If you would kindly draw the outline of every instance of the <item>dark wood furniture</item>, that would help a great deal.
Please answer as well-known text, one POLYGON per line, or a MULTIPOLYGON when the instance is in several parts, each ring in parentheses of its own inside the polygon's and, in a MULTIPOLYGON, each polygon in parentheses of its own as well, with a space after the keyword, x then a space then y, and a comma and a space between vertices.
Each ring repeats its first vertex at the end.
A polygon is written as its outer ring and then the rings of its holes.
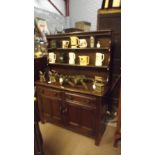
POLYGON ((90 78, 94 78, 94 76, 99 76, 103 78, 106 82, 103 92, 96 92, 92 87, 92 82, 87 82, 88 89, 84 89, 83 85, 78 85, 74 87, 66 84, 61 86, 58 81, 50 84, 46 82, 42 82, 38 81, 35 82, 37 88, 36 89, 37 96, 39 109, 40 118, 42 123, 48 122, 52 123, 82 134, 95 138, 95 144, 99 145, 100 140, 106 126, 106 117, 107 103, 108 93, 111 86, 110 83, 111 79, 110 75, 111 67, 111 42, 112 44, 111 35, 111 30, 102 30, 104 31, 84 32, 71 33, 63 34, 51 35, 47 37, 49 43, 48 52, 54 51, 56 55, 56 63, 52 64, 48 64, 48 68, 56 71, 59 73, 67 75, 84 75, 90 78), (50 48, 50 41, 55 40, 60 43, 64 40, 70 40, 70 36, 76 36, 82 39, 86 39, 88 44, 88 48, 79 48, 75 49, 69 48, 65 49, 60 46, 56 48, 50 48), (59 58, 62 51, 67 54, 71 51, 76 53, 76 64, 72 65, 65 63, 60 63, 59 58), (95 66, 95 58, 96 52, 105 53, 105 59, 102 66, 95 66), (90 57, 90 61, 89 65, 85 66, 79 66, 78 55, 86 55, 90 57), (90 36, 94 36, 95 40, 95 47, 90 49, 90 36), (100 48, 96 48, 97 41, 100 41, 101 46, 100 48))
POLYGON ((68 33, 75 32, 84 31, 82 29, 74 28, 68 28, 63 30, 65 31, 63 32, 68 33))
MULTIPOLYGON (((34 101, 34 155, 44 155, 43 146, 43 141, 42 136, 39 125, 40 118, 38 106, 38 102, 35 96, 34 101)), ((34 82, 39 80, 39 70, 43 70, 47 65, 47 57, 43 57, 39 58, 34 58, 34 82)), ((39 37, 41 37, 41 34, 40 34, 38 29, 37 28, 35 24, 35 35, 39 37)), ((36 96, 36 92, 34 95, 36 96)))
MULTIPOLYGON (((121 9, 104 9, 102 8, 98 10, 97 23, 97 30, 111 29, 112 31, 112 38, 113 42, 112 47, 113 54, 112 56, 113 58, 111 64, 112 64, 112 68, 111 81, 113 86, 114 84, 115 86, 116 82, 121 74, 121 9)), ((113 109, 113 105, 117 106, 119 95, 119 90, 120 84, 118 81, 118 83, 115 87, 111 86, 115 89, 110 89, 113 91, 111 91, 109 107, 111 111, 113 109)), ((104 5, 104 0, 103 3, 104 5)))
POLYGON ((39 126, 38 121, 39 123, 40 118, 39 117, 38 106, 36 100, 34 103, 34 155, 44 155, 43 148, 43 142, 42 137, 39 126))
POLYGON ((120 1, 119 5, 118 3, 116 8, 116 6, 113 6, 113 4, 114 0, 108 0, 108 4, 106 4, 107 0, 103 0, 102 5, 101 9, 102 8, 103 9, 107 9, 118 8, 116 9, 121 8, 121 4, 121 0, 120 1), (105 8, 105 3, 107 6, 105 8))
POLYGON ((35 58, 34 61, 34 81, 40 80, 39 79, 39 70, 44 70, 44 69, 47 65, 47 57, 42 57, 40 58, 35 58))
POLYGON ((121 90, 120 92, 118 104, 117 117, 117 124, 115 133, 114 138, 114 142, 113 146, 116 147, 118 146, 118 141, 121 140, 121 90))

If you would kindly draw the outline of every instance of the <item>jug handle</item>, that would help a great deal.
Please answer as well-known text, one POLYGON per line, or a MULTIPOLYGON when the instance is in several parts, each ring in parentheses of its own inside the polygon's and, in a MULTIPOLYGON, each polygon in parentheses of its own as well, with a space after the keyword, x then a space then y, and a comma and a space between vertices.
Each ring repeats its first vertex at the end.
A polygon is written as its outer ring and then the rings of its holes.
POLYGON ((89 57, 87 57, 87 64, 89 64, 89 57))
POLYGON ((54 54, 54 58, 56 61, 56 54, 54 54))
POLYGON ((80 40, 77 36, 78 47, 80 44, 80 40))
POLYGON ((106 55, 102 54, 102 62, 104 60, 104 56, 106 55))

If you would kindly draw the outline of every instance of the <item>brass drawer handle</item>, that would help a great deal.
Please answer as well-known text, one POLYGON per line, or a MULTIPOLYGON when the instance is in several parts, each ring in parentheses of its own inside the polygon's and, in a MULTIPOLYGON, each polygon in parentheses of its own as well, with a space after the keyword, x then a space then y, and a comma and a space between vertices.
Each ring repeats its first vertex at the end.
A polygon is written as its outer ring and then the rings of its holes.
POLYGON ((57 92, 53 92, 52 91, 53 95, 57 95, 57 92))
POLYGON ((90 100, 86 100, 86 104, 90 103, 90 100))
POLYGON ((60 104, 59 109, 61 114, 62 108, 62 106, 60 104))
POLYGON ((68 96, 68 99, 73 100, 73 97, 72 96, 68 96))
POLYGON ((66 106, 62 111, 63 115, 65 113, 67 113, 68 109, 66 106))
POLYGON ((42 89, 39 91, 42 93, 44 93, 44 90, 42 89))

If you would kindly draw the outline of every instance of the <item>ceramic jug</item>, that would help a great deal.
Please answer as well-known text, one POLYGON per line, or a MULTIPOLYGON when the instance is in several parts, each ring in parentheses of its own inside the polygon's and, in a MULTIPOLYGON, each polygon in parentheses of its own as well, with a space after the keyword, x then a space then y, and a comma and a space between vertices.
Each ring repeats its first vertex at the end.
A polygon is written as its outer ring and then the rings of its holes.
POLYGON ((49 61, 49 63, 55 63, 56 59, 56 54, 54 52, 50 52, 52 53, 49 53, 48 57, 49 61))
POLYGON ((71 41, 71 48, 77 48, 79 45, 79 38, 75 36, 72 36, 70 37, 71 41))
POLYGON ((89 56, 79 56, 80 65, 88 65, 89 63, 89 56))
POLYGON ((69 64, 75 64, 75 59, 76 57, 74 52, 69 52, 69 64))
POLYGON ((95 65, 98 66, 102 66, 102 63, 104 59, 104 54, 100 53, 96 53, 96 58, 95 65))

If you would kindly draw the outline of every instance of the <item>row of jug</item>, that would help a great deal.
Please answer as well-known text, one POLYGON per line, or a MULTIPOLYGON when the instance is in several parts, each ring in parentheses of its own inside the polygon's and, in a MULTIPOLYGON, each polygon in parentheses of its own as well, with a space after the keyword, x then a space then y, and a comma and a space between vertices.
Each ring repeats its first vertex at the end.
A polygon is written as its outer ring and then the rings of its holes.
MULTIPOLYGON (((95 65, 98 66, 102 66, 103 60, 104 62, 104 56, 105 58, 104 54, 100 53, 96 53, 95 65)), ((79 61, 80 65, 88 65, 89 63, 89 56, 79 56, 79 61)), ((56 62, 56 54, 54 52, 50 52, 52 53, 49 53, 48 60, 50 64, 52 64, 56 62)), ((75 64, 76 54, 73 52, 69 52, 69 64, 75 64)))
MULTIPOLYGON (((75 48, 79 47, 82 48, 86 48, 87 47, 87 43, 86 39, 79 39, 79 38, 75 36, 71 36, 73 37, 70 37, 70 41, 68 40, 63 40, 62 43, 62 48, 68 48, 70 43, 71 47, 71 48, 75 48)), ((94 46, 95 41, 93 36, 91 36, 90 39, 90 46, 92 49, 95 45, 94 46)))

